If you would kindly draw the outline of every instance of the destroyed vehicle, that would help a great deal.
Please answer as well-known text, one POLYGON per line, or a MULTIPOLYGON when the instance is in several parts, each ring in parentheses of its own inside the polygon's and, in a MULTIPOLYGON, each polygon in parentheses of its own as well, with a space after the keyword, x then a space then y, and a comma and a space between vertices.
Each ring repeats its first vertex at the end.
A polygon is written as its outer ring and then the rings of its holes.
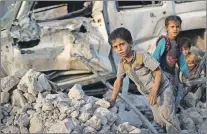
POLYGON ((83 63, 76 59, 75 54, 85 57, 96 70, 107 80, 112 79, 116 77, 116 68, 119 61, 119 57, 115 53, 111 51, 111 46, 107 43, 108 36, 116 27, 125 27, 131 31, 134 41, 134 49, 141 48, 151 53, 155 50, 155 42, 160 35, 165 33, 164 28, 164 23, 165 17, 175 14, 179 15, 183 19, 182 28, 183 32, 180 35, 190 37, 195 43, 195 53, 203 55, 206 45, 206 1, 118 1, 95 1, 91 2, 77 1, 16 1, 8 10, 8 12, 1 19, 1 74, 10 75, 14 75, 21 71, 27 70, 34 67, 37 71, 45 72, 50 80, 55 81, 57 85, 63 88, 67 88, 77 83, 84 85, 95 83, 100 81, 83 63))

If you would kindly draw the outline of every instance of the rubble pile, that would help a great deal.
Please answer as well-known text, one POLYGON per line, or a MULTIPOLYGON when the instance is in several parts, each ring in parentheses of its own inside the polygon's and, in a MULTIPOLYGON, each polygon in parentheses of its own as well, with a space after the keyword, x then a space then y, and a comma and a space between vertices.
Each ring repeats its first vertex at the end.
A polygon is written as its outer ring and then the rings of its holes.
MULTIPOLYGON (((108 101, 111 96, 111 91, 109 91, 104 94, 102 99, 91 96, 87 96, 82 89, 81 85, 77 84, 72 87, 68 92, 61 92, 55 88, 55 86, 50 83, 45 75, 30 68, 20 80, 10 76, 0 79, 6 84, 2 86, 1 95, 1 105, 0 109, 2 114, 0 114, 2 133, 150 133, 150 130, 146 126, 127 104, 125 104, 118 96, 115 106, 111 108, 108 101)), ((195 107, 192 107, 183 111, 177 115, 180 121, 183 132, 205 132, 204 128, 202 125, 206 118, 205 112, 206 108, 206 103, 198 102, 195 107)), ((132 104, 138 108, 154 126, 160 133, 164 133, 164 129, 160 128, 157 124, 153 122, 153 116, 149 106, 145 98, 139 95, 130 95, 129 93, 128 98, 132 104)))
MULTIPOLYGON (((5 86, 2 88, 7 89, 1 91, 1 96, 6 96, 1 101, 1 130, 2 133, 92 133, 99 132, 97 133, 116 132, 125 132, 130 133, 139 132, 139 134, 142 130, 132 125, 128 122, 124 122, 119 119, 117 107, 109 108, 110 104, 105 98, 101 99, 91 96, 87 96, 82 89, 81 85, 77 84, 70 89, 68 93, 59 92, 56 90, 54 90, 48 81, 45 75, 30 69, 21 79, 15 82, 12 80, 7 81, 9 87, 5 86), (19 84, 16 87, 15 84, 19 84)), ((138 120, 137 126, 141 126, 143 124, 138 120)), ((143 131, 148 130, 143 127, 143 131)), ((1 81, 6 80, 3 77, 1 81)))

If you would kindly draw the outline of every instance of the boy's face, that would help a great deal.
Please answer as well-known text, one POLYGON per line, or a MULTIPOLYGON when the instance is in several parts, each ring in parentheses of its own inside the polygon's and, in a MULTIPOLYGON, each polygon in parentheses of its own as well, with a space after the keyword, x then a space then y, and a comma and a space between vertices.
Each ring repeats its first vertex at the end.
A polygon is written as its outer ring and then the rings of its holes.
POLYGON ((186 48, 182 47, 181 49, 184 56, 188 55, 190 53, 190 49, 188 48, 186 48))
POLYGON ((112 41, 112 47, 115 52, 120 56, 122 57, 126 57, 131 50, 131 42, 130 44, 124 40, 119 38, 118 38, 112 41))
POLYGON ((168 26, 166 27, 168 34, 168 36, 174 38, 178 35, 181 30, 181 26, 179 21, 169 21, 168 26))

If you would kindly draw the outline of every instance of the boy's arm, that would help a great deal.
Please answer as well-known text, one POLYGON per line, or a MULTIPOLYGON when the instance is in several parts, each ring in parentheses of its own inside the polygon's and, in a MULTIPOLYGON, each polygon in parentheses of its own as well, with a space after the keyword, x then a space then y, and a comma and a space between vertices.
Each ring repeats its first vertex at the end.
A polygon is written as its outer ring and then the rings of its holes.
POLYGON ((117 74, 117 78, 114 83, 113 87, 112 96, 110 103, 111 103, 110 106, 111 104, 110 108, 111 106, 112 108, 115 103, 118 93, 119 93, 122 81, 125 74, 125 72, 123 68, 122 69, 121 64, 118 65, 117 74))
POLYGON ((165 44, 166 42, 164 38, 159 41, 157 46, 154 52, 153 51, 153 56, 159 63, 160 61, 160 59, 163 54, 165 50, 165 44))
POLYGON ((182 73, 184 74, 185 78, 187 78, 187 80, 190 76, 190 74, 189 74, 187 66, 184 55, 183 56, 182 52, 178 59, 178 65, 182 73))
POLYGON ((156 101, 157 96, 157 92, 159 88, 161 80, 161 71, 159 67, 159 62, 154 59, 150 54, 145 54, 143 58, 143 62, 145 66, 146 67, 150 69, 155 74, 155 78, 154 83, 150 92, 147 98, 150 105, 154 105, 156 101))

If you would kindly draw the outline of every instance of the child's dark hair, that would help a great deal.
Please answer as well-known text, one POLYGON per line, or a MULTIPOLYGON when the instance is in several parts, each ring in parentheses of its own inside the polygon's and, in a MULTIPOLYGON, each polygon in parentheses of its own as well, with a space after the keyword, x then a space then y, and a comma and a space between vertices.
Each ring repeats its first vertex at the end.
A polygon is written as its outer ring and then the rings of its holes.
POLYGON ((185 48, 189 48, 190 49, 193 44, 193 43, 190 38, 184 37, 180 37, 182 38, 178 38, 177 42, 180 48, 183 48, 181 47, 185 48))
POLYGON ((132 41, 132 37, 130 31, 125 28, 121 27, 116 29, 109 35, 108 41, 110 45, 112 45, 112 41, 117 39, 118 38, 125 40, 127 43, 131 43, 132 41))
POLYGON ((165 20, 165 26, 168 26, 169 25, 169 21, 179 21, 181 25, 182 21, 180 17, 175 15, 170 15, 172 16, 168 16, 165 20))

